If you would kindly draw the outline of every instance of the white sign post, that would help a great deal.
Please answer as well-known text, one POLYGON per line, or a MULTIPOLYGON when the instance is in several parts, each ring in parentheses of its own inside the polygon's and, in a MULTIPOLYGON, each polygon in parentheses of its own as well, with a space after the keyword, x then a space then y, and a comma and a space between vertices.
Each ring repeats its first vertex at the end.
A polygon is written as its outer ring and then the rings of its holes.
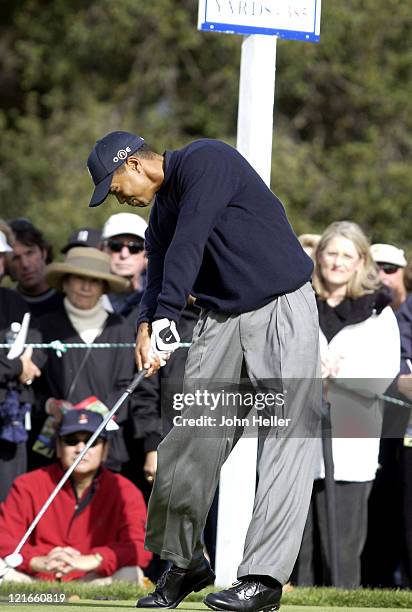
MULTIPOLYGON (((198 30, 247 35, 242 43, 237 134, 237 148, 256 170, 269 187, 270 184, 273 127, 277 37, 314 42, 319 42, 321 0, 199 0, 198 30)), ((256 478, 257 438, 241 438, 221 470, 220 483, 216 552, 216 585, 227 586, 236 580, 237 567, 242 559, 244 543, 248 526, 252 515, 256 478)))
POLYGON ((238 120, 237 129, 237 148, 261 176, 268 186, 270 186, 274 106, 275 77, 276 69, 276 36, 253 35, 245 37, 242 43, 239 92, 238 120))

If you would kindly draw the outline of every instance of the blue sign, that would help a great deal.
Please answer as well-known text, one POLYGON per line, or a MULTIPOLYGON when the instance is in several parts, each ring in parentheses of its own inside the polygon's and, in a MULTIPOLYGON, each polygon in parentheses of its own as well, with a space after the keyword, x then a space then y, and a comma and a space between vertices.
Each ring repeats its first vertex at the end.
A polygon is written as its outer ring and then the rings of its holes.
POLYGON ((320 22, 321 0, 199 0, 198 30, 244 35, 259 34, 277 36, 281 38, 307 41, 312 42, 320 42, 320 22))

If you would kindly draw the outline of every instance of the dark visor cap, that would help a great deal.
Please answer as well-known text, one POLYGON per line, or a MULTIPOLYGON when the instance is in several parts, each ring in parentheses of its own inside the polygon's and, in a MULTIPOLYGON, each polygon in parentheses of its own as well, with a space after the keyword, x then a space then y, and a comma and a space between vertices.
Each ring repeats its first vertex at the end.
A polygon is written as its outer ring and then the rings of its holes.
MULTIPOLYGON (((73 408, 75 409, 69 409, 63 416, 58 431, 59 438, 61 437, 78 432, 87 432, 92 434, 96 431, 103 421, 103 416, 100 414, 91 410, 79 409, 73 408)), ((106 439, 107 437, 107 430, 103 429, 99 436, 106 439)))
POLYGON ((112 179, 115 170, 123 164, 129 155, 141 148, 144 143, 144 139, 140 137, 127 132, 117 131, 108 134, 101 139, 97 141, 93 149, 88 158, 87 167, 95 185, 95 189, 88 207, 95 207, 101 204, 105 200, 109 193, 112 179))

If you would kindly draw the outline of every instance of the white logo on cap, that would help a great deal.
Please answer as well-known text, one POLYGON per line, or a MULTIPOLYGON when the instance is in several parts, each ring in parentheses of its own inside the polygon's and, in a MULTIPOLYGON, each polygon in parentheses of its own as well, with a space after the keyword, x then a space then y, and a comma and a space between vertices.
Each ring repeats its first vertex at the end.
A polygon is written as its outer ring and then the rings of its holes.
POLYGON ((126 149, 120 149, 117 153, 117 155, 113 158, 113 162, 116 163, 127 158, 128 153, 131 153, 131 149, 130 147, 126 147, 126 149))

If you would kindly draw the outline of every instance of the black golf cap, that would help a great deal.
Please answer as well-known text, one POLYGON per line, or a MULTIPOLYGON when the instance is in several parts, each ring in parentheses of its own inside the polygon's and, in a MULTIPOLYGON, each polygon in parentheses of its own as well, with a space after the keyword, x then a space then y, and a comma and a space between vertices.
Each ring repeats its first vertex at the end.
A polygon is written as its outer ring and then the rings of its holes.
POLYGON ((101 240, 101 231, 96 229, 85 227, 87 228, 81 228, 73 232, 70 236, 66 245, 59 251, 63 254, 67 253, 71 248, 79 246, 87 246, 91 247, 98 248, 101 240))
POLYGON ((97 141, 93 149, 88 158, 87 167, 95 185, 95 189, 88 207, 95 207, 101 204, 106 198, 109 193, 113 174, 125 161, 127 157, 139 149, 144 143, 144 139, 140 137, 130 133, 122 131, 116 131, 108 134, 101 139, 97 141))

